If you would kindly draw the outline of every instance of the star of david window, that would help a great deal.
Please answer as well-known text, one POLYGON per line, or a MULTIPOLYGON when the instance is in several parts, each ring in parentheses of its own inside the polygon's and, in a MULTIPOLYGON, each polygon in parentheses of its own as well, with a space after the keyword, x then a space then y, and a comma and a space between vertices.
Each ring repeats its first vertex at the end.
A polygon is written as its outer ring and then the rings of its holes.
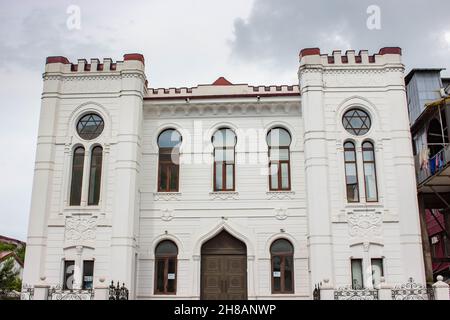
POLYGON ((371 120, 368 114, 364 111, 360 109, 351 109, 344 114, 343 119, 343 125, 346 130, 350 133, 354 135, 359 136, 366 134, 369 130, 371 126, 371 120))
POLYGON ((92 113, 83 116, 79 121, 77 125, 77 131, 80 137, 85 140, 91 140, 97 138, 102 132, 104 128, 104 121, 99 115, 92 113))

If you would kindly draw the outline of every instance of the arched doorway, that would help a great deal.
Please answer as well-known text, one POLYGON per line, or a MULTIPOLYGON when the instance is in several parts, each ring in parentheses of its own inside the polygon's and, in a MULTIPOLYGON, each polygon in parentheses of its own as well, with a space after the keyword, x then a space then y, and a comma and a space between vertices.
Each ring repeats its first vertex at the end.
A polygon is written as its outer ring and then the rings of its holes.
POLYGON ((241 241, 234 237, 226 231, 224 229, 214 237, 203 244, 201 250, 201 299, 206 300, 240 300, 247 299, 247 252, 246 245, 241 241))

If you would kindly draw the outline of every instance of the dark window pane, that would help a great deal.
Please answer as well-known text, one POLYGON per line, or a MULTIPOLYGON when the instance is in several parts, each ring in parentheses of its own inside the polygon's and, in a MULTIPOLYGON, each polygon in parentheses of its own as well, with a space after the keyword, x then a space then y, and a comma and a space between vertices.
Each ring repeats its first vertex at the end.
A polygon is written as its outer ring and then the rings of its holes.
POLYGON ((91 113, 93 114, 88 114, 82 117, 79 121, 77 125, 77 131, 80 137, 85 140, 91 140, 97 138, 102 132, 104 128, 104 123, 102 118, 99 115, 91 113))
POLYGON ((179 169, 178 165, 170 165, 170 191, 178 191, 178 185, 179 177, 178 175, 179 169))
POLYGON ((102 155, 103 149, 100 147, 95 147, 92 151, 91 160, 90 173, 89 188, 88 205, 98 205, 100 196, 101 183, 102 161, 102 155))
POLYGON ((284 273, 284 277, 285 291, 289 292, 293 290, 293 265, 292 256, 287 256, 286 255, 284 263, 285 261, 284 268, 285 266, 284 273))
POLYGON ((273 256, 272 259, 272 269, 273 287, 273 291, 275 292, 279 292, 281 289, 281 257, 277 256, 273 256))
POLYGON ((73 289, 74 277, 75 266, 74 261, 72 261, 66 260, 68 261, 64 261, 64 270, 63 285, 63 289, 65 290, 69 289, 73 289))
POLYGON ((165 291, 164 284, 165 263, 165 260, 163 259, 157 259, 156 262, 156 291, 159 292, 163 292, 165 291))
POLYGON ((169 258, 168 261, 168 271, 167 280, 168 278, 167 292, 172 293, 176 292, 175 291, 176 273, 176 260, 173 258, 169 258))
POLYGON ((176 256, 178 253, 178 249, 175 243, 169 240, 162 240, 157 246, 155 251, 155 255, 158 256, 176 256))
POLYGON ((86 290, 87 289, 93 289, 93 279, 94 265, 94 261, 83 261, 83 271, 82 288, 86 290))
POLYGON ((272 245, 270 250, 272 254, 279 253, 288 253, 293 254, 294 250, 292 245, 288 240, 284 239, 279 239, 275 241, 274 241, 272 245))
POLYGON ((179 147, 182 141, 181 136, 178 131, 177 131, 173 129, 169 129, 164 131, 159 135, 158 140, 158 146, 161 148, 170 148, 179 147))
POLYGON ((80 205, 81 201, 82 183, 83 175, 83 171, 85 151, 83 147, 79 147, 74 150, 72 169, 71 186, 70 201, 70 205, 80 205))
POLYGON ((346 142, 344 145, 345 172, 346 176, 346 182, 347 202, 359 202, 359 192, 356 161, 356 156, 355 147, 352 142, 346 142))
POLYGON ((159 191, 166 191, 168 190, 168 186, 167 182, 168 178, 168 165, 165 165, 160 163, 159 168, 159 191))

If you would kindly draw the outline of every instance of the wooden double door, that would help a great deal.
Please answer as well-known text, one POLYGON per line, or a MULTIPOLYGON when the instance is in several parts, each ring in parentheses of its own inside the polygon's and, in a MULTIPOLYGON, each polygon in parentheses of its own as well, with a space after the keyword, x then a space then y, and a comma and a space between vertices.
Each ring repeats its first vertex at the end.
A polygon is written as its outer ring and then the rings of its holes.
POLYGON ((224 230, 218 235, 209 241, 202 246, 201 275, 201 299, 208 300, 243 300, 247 299, 247 263, 246 248, 245 244, 233 237, 224 230))

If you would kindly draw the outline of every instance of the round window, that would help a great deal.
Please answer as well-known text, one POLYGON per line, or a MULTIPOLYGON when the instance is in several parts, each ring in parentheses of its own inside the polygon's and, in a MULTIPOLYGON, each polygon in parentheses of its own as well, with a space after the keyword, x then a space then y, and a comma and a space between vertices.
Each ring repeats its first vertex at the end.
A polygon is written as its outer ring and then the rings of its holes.
POLYGON ((104 128, 104 121, 99 115, 94 113, 90 113, 83 116, 78 122, 77 127, 77 131, 80 137, 85 140, 91 140, 97 138, 102 132, 104 128))
POLYGON ((350 109, 344 114, 343 119, 343 125, 346 130, 350 133, 354 135, 359 136, 366 134, 369 130, 371 126, 371 120, 367 112, 360 109, 350 109))

